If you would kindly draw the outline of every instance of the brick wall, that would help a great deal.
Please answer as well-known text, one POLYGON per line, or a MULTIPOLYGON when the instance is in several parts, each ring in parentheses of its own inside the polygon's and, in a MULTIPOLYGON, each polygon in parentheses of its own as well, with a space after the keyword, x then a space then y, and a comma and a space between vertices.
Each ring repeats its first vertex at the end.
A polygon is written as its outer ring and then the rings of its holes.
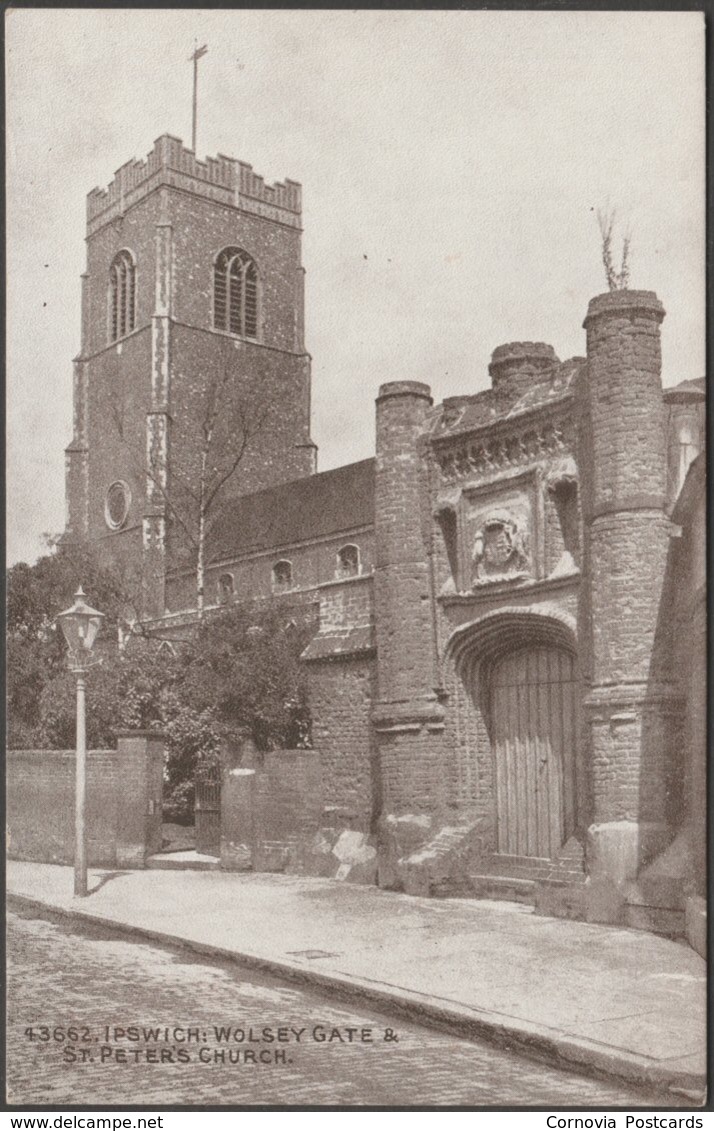
MULTIPOLYGON (((217 604, 218 580, 223 573, 232 573, 235 600, 269 597, 273 594, 272 567, 278 560, 287 559, 292 563, 293 584, 288 594, 328 586, 320 593, 327 594, 331 583, 337 581, 337 551, 347 544, 356 544, 360 549, 361 577, 370 577, 373 565, 373 531, 362 530, 358 533, 351 532, 301 545, 279 546, 262 553, 254 553, 233 561, 227 560, 209 567, 206 572, 206 605, 217 604)), ((174 571, 167 579, 167 608, 169 612, 192 608, 195 604, 195 573, 174 571)))
MULTIPOLYGON (((88 861, 91 866, 142 867, 147 856, 159 850, 161 843, 161 804, 164 746, 162 737, 144 732, 123 732, 118 738, 118 749, 87 752, 87 804, 86 808, 88 861)), ((8 852, 9 858, 61 864, 72 863, 74 858, 75 751, 40 750, 36 751, 9 750, 7 754, 7 798, 8 852)))
POLYGON ((312 734, 315 751, 319 758, 324 808, 322 823, 328 827, 356 829, 366 833, 371 832, 379 807, 379 786, 370 716, 376 693, 376 665, 372 658, 358 656, 313 662, 308 667, 309 699, 313 720, 312 734))
POLYGON ((223 776, 221 802, 221 859, 223 867, 240 869, 250 867, 258 871, 302 871, 304 857, 310 842, 319 829, 322 806, 319 758, 315 750, 277 750, 267 753, 251 767, 225 768, 223 776))

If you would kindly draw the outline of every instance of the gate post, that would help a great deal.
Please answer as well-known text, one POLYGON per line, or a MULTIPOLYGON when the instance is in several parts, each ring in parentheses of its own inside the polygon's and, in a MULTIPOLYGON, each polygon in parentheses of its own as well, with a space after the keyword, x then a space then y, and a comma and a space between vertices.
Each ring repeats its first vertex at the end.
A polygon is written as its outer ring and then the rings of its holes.
POLYGON ((379 884, 388 887, 402 886, 395 860, 426 838, 443 792, 442 741, 444 710, 434 690, 436 684, 433 609, 425 526, 432 521, 421 446, 432 401, 429 386, 415 380, 382 384, 376 404, 375 559, 374 593, 378 680, 378 698, 371 716, 377 738, 383 805, 380 821, 379 884))
POLYGON ((116 858, 118 866, 143 867, 148 856, 161 850, 162 801, 165 737, 161 732, 145 730, 124 730, 116 732, 117 744, 118 780, 121 784, 121 793, 117 806, 117 829, 116 858))
POLYGON ((584 526, 584 651, 589 688, 583 700, 588 721, 593 810, 586 849, 591 886, 590 919, 619 922, 623 906, 622 888, 670 839, 672 717, 677 701, 669 670, 657 660, 662 649, 659 634, 670 525, 665 513, 666 465, 665 415, 660 378, 660 324, 666 313, 654 292, 620 290, 592 298, 584 324, 587 332, 587 372, 581 390, 584 425, 582 471, 584 526))

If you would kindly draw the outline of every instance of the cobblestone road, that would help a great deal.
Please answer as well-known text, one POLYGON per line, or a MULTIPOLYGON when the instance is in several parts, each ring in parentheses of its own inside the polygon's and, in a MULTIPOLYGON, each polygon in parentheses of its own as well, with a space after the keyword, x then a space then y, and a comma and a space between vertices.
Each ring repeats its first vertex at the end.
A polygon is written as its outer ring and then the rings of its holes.
POLYGON ((100 928, 80 928, 12 912, 8 916, 8 1019, 7 1060, 8 1100, 15 1105, 76 1104, 94 1107, 132 1104, 161 1107, 173 1104, 220 1106, 264 1104, 386 1106, 423 1105, 585 1107, 662 1107, 662 1099, 628 1087, 583 1077, 505 1052, 397 1021, 371 1010, 332 1002, 318 994, 228 964, 222 965, 170 948, 128 941, 100 928), (169 1033, 139 1035, 138 1041, 106 1032, 106 1027, 169 1028, 169 1033), (289 1041, 235 1040, 236 1036, 260 1038, 265 1027, 276 1033, 282 1026, 289 1041), (371 1030, 372 1042, 348 1041, 348 1030, 371 1030), (174 1028, 195 1030, 196 1040, 179 1040, 174 1028), (231 1041, 219 1042, 215 1029, 232 1028, 231 1041), (387 1029, 396 1031, 399 1041, 383 1040, 387 1029), (314 1035, 331 1037, 335 1029, 344 1039, 316 1040, 314 1035), (70 1037, 56 1027, 77 1027, 70 1037), (299 1042, 290 1030, 303 1030, 299 1042))

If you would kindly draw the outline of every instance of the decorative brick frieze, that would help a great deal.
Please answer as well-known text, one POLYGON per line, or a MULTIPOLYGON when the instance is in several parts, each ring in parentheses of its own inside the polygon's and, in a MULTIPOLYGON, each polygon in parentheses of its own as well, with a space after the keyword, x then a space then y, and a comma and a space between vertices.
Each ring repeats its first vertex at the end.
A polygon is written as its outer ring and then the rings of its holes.
POLYGON ((511 426, 509 430, 493 436, 490 431, 473 436, 460 436, 456 442, 434 442, 434 455, 444 483, 453 483, 474 477, 483 478, 500 474, 512 468, 517 468, 570 454, 574 447, 574 426, 570 417, 561 417, 554 420, 530 420, 518 427, 511 426))

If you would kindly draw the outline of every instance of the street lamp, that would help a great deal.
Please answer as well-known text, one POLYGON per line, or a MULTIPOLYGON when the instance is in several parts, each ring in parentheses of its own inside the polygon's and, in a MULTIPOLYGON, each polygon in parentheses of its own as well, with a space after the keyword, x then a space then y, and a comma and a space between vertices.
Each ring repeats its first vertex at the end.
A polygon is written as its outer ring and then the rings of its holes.
POLYGON ((74 889, 75 896, 87 896, 87 863, 85 814, 86 788, 85 674, 88 669, 99 661, 91 653, 104 615, 90 607, 85 600, 85 595, 80 585, 75 597, 74 605, 57 616, 69 649, 68 666, 76 676, 76 763, 74 889))

